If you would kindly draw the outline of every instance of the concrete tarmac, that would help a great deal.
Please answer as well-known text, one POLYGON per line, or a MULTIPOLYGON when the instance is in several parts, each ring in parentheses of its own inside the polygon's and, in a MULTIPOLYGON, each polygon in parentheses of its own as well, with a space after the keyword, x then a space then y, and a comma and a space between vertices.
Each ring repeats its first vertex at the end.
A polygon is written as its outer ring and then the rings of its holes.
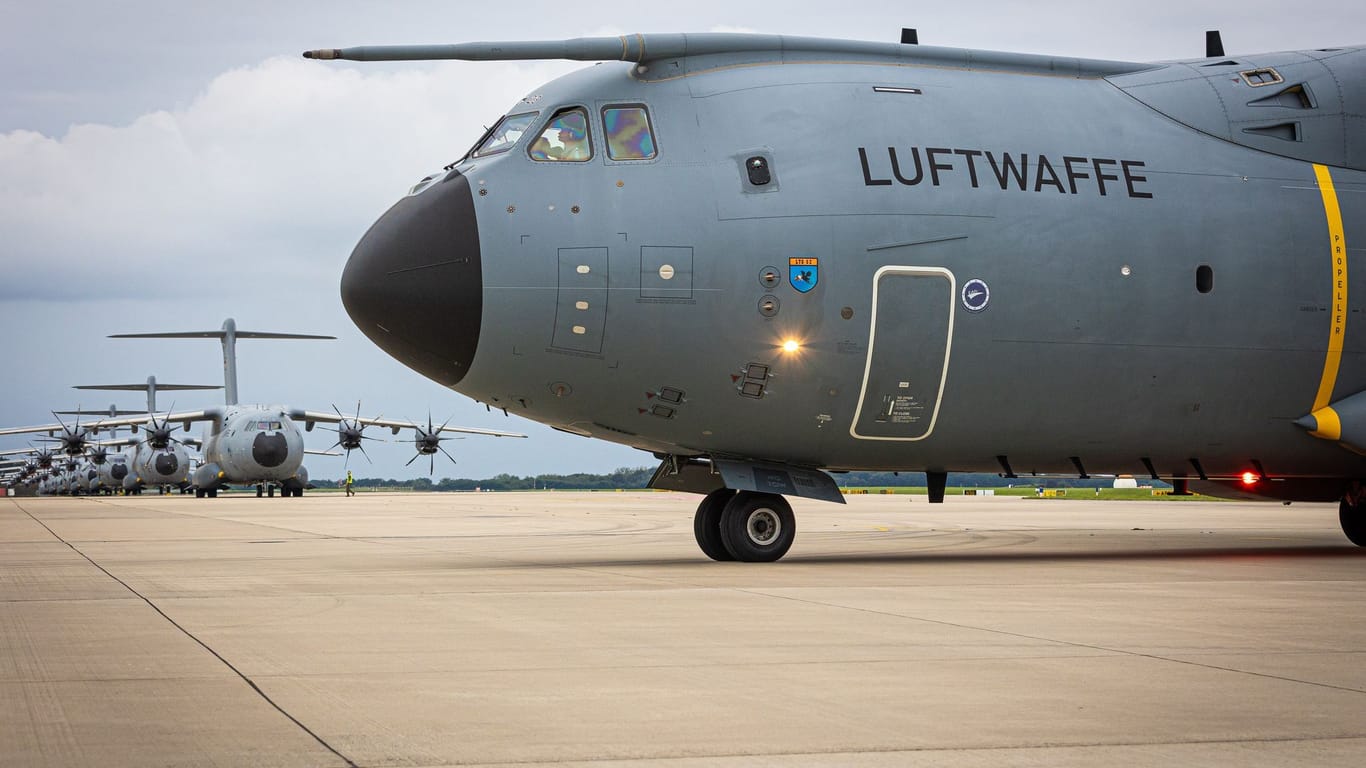
POLYGON ((404 766, 581 764, 595 766, 841 766, 1362 765, 1366 749, 1366 552, 1347 543, 1329 505, 953 498, 937 506, 903 496, 851 496, 847 507, 796 500, 798 538, 787 558, 776 564, 713 563, 697 552, 690 528, 697 497, 660 493, 489 493, 196 499, 188 497, 0 499, 0 766, 404 766))

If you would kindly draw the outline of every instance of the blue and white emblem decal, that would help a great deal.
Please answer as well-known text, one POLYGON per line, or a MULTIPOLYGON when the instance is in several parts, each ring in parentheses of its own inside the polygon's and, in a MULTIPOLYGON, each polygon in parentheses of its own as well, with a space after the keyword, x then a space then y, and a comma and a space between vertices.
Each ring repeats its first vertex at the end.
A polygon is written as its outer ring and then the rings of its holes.
POLYGON ((974 278, 966 282, 962 288, 961 297, 965 309, 970 312, 980 312, 987 307, 990 297, 989 288, 983 280, 974 278))
POLYGON ((790 257, 789 262, 789 281, 793 288, 802 293, 806 293, 810 291, 817 285, 819 277, 819 263, 817 258, 808 258, 790 257))

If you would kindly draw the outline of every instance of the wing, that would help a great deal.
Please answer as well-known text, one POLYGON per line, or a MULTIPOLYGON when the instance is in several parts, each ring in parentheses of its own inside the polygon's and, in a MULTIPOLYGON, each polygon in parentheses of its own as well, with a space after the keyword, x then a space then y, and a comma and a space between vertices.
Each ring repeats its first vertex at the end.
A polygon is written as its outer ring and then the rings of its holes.
POLYGON ((124 447, 142 442, 139 438, 127 437, 108 440, 93 441, 89 444, 107 448, 115 448, 124 447))
MULTIPOLYGON (((363 417, 356 419, 347 417, 347 421, 357 423, 363 426, 378 426, 390 429, 393 434, 398 434, 401 429, 426 429, 425 425, 403 420, 363 417)), ((296 409, 289 413, 291 419, 304 422, 307 429, 315 423, 335 424, 343 420, 337 414, 296 409)), ((445 425, 439 431, 445 433, 457 433, 499 437, 527 438, 526 434, 486 429, 445 425)))
MULTIPOLYGON (((81 423, 80 427, 93 434, 102 430, 118 427, 141 427, 147 424, 150 418, 145 412, 142 416, 105 419, 81 423)), ((157 414, 157 420, 172 423, 183 423, 188 427, 191 422, 214 421, 222 419, 222 409, 215 408, 206 410, 177 412, 164 416, 157 414)), ((58 424, 0 429, 0 435, 43 433, 57 434, 64 431, 63 425, 58 424)))

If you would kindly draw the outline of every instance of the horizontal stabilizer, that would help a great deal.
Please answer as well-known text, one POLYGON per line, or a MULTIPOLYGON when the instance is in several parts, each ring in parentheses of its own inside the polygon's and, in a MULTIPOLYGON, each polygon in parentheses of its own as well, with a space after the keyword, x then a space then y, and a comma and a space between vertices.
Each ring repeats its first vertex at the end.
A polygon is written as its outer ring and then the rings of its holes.
MULTIPOLYGON (((108 338, 161 338, 165 339, 180 338, 206 338, 223 339, 227 337, 227 332, 220 330, 213 331, 200 331, 124 334, 113 334, 108 338)), ((294 334, 269 332, 237 331, 233 334, 239 339, 249 338, 268 339, 297 339, 334 340, 335 336, 326 335, 294 334)))
MULTIPOLYGON (((210 338, 220 340, 223 349, 225 404, 230 405, 238 404, 238 394, 235 347, 237 339, 283 339, 306 340, 334 340, 335 336, 251 331, 238 331, 234 318, 227 318, 219 330, 124 334, 112 334, 109 338, 165 339, 188 338, 210 338)), ((155 391, 149 388, 149 400, 155 391)), ((149 409, 154 409, 155 405, 149 405, 149 409)))
MULTIPOLYGON (((134 384, 92 385, 79 385, 72 387, 77 389, 111 391, 147 391, 150 386, 146 383, 134 384)), ((223 385, 199 385, 167 384, 157 383, 154 388, 158 391, 214 390, 223 389, 223 385)), ((107 410, 100 412, 88 412, 94 414, 107 414, 107 410)), ((62 411, 61 413, 74 413, 62 411)))

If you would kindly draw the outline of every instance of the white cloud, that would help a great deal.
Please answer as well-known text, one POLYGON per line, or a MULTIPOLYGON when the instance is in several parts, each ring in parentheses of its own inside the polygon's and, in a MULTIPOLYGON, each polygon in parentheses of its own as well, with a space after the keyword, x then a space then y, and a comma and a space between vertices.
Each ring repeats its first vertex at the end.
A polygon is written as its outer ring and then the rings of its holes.
POLYGON ((0 230, 7 234, 0 248, 0 267, 8 274, 0 298, 43 298, 99 295, 111 288, 105 265, 121 267, 118 290, 136 295, 173 274, 215 284, 232 276, 302 276, 325 271, 332 286, 350 248, 369 224, 423 174, 458 157, 509 104, 564 68, 553 64, 444 64, 422 69, 352 68, 302 60, 278 58, 220 75, 183 110, 150 112, 125 126, 77 125, 59 139, 21 130, 0 135, 0 230), (43 270, 17 269, 37 262, 43 270))

